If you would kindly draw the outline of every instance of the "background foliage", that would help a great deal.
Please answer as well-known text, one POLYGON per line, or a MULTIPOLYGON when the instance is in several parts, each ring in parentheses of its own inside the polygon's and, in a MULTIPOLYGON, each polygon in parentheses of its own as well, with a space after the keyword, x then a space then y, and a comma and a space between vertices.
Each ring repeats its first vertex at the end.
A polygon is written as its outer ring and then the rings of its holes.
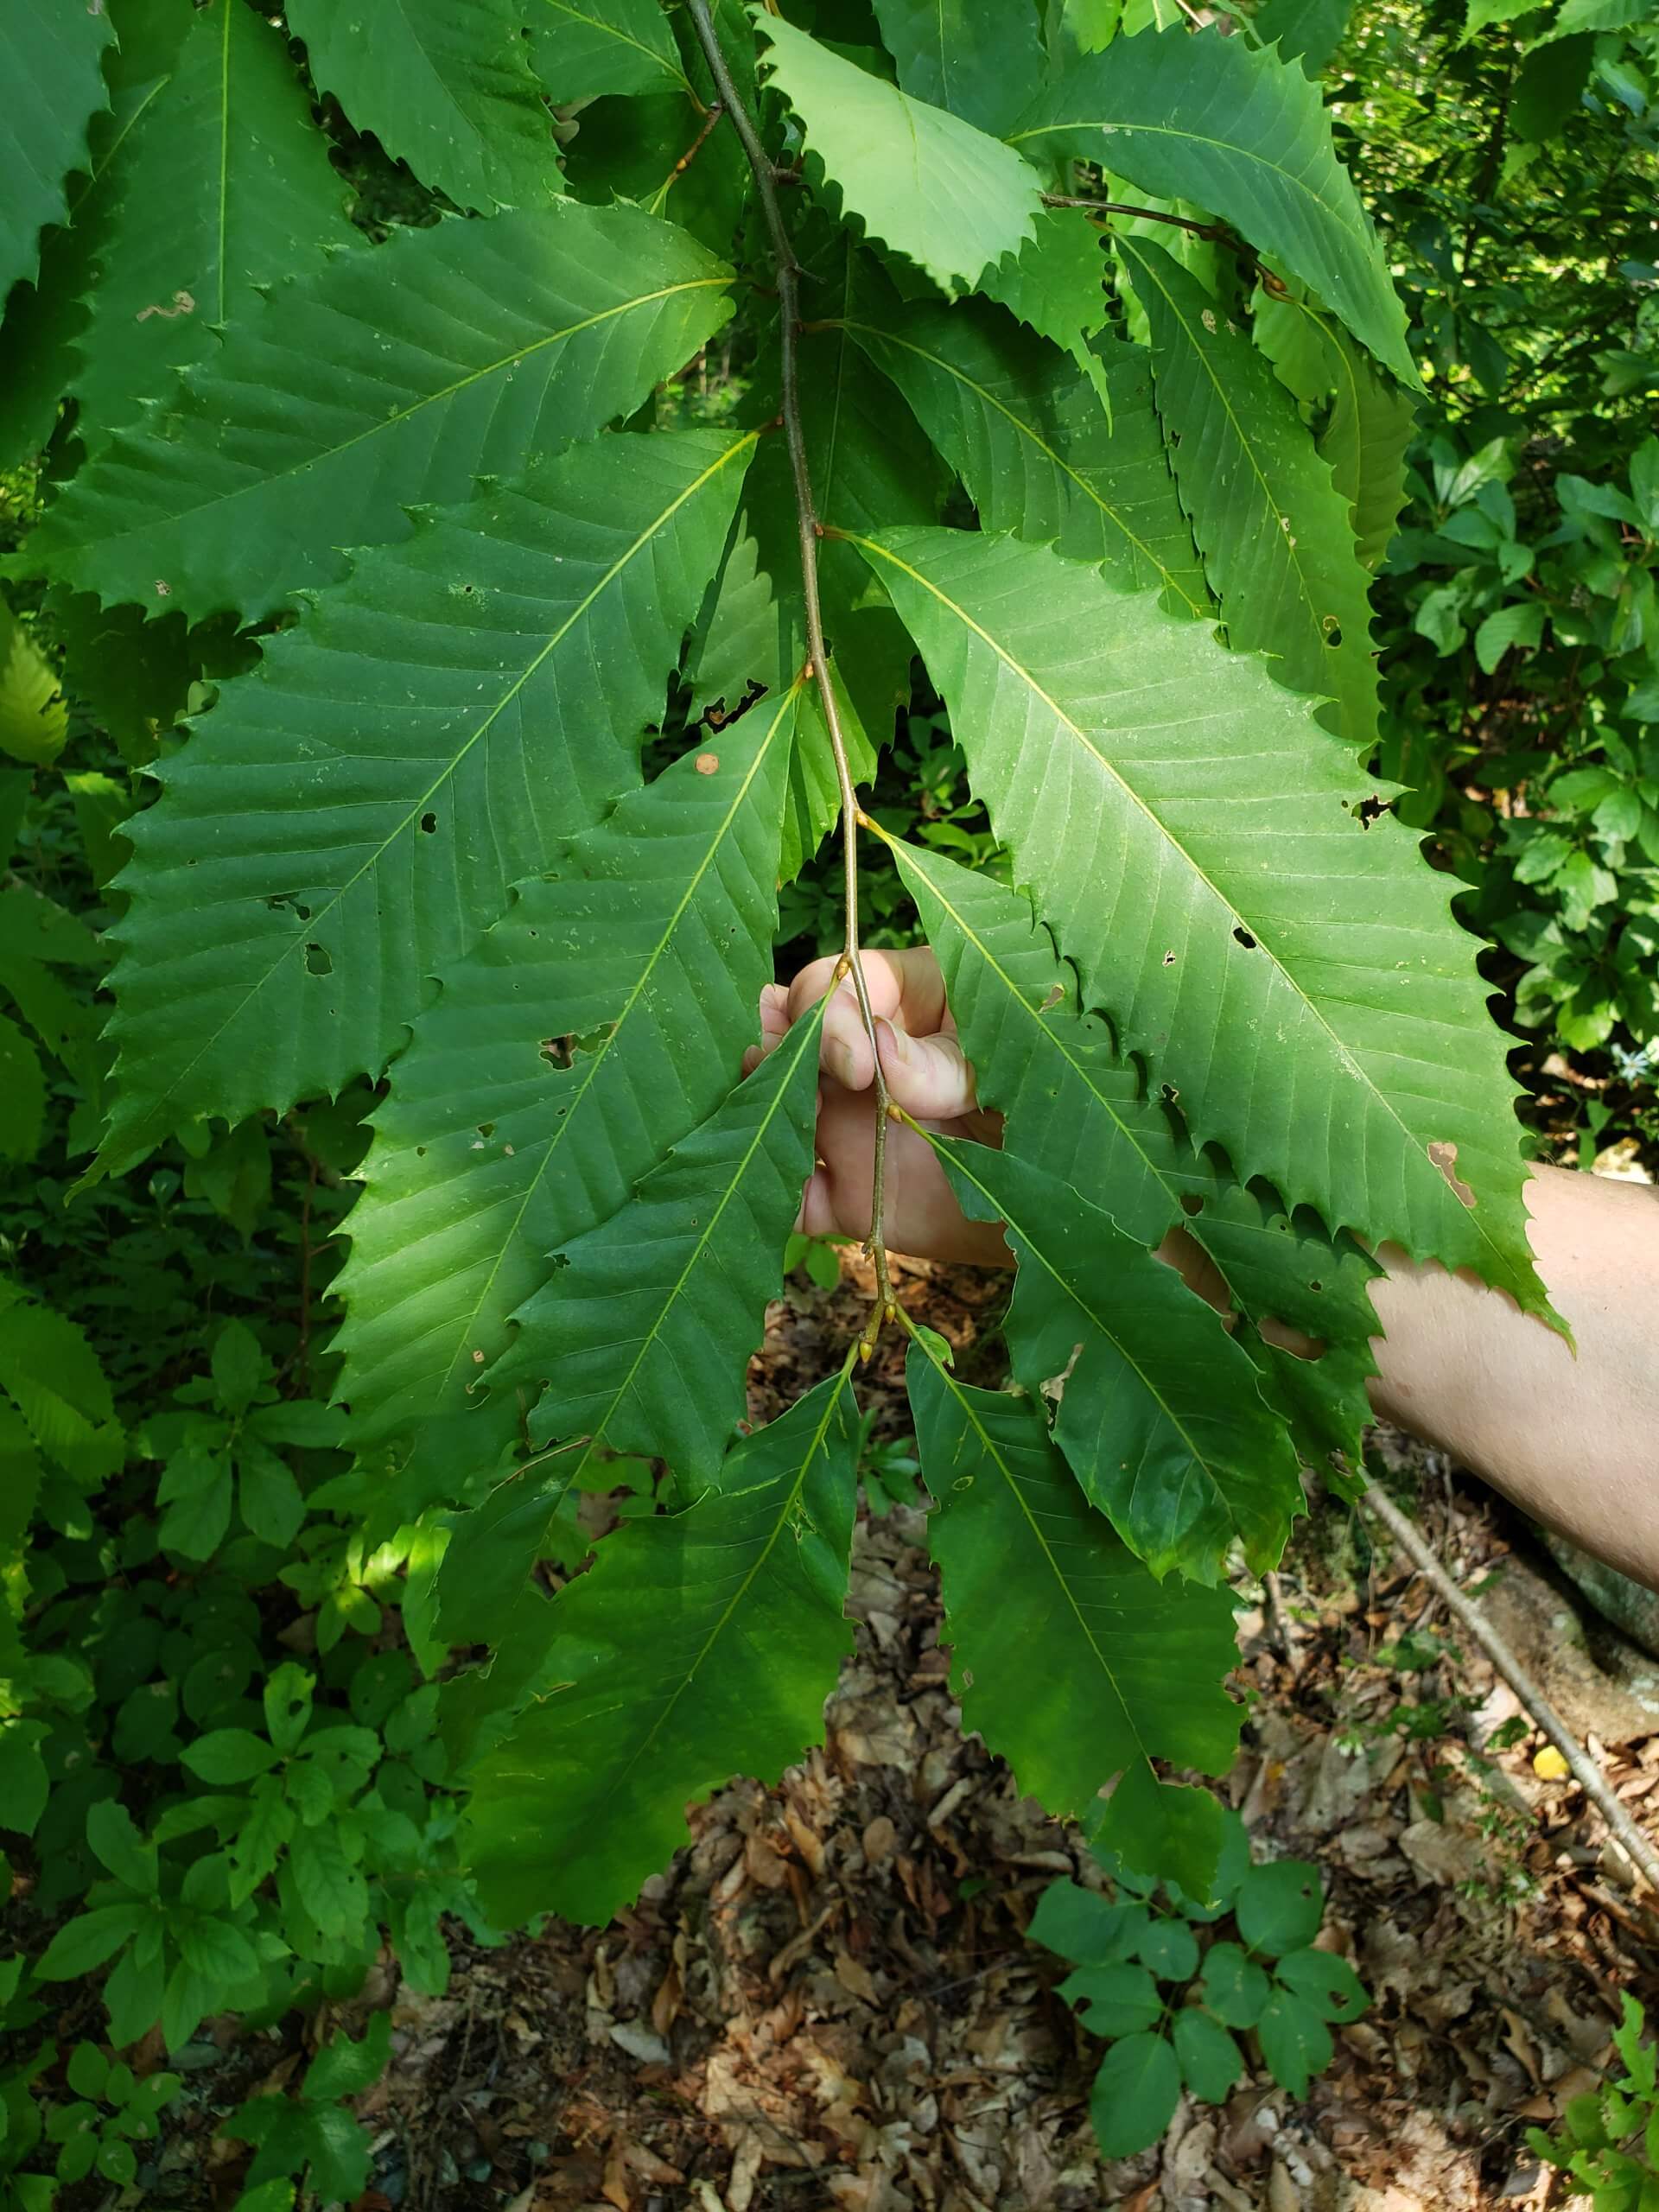
MULTIPOLYGON (((279 500, 249 527, 162 525, 93 575, 63 518, 96 494, 111 541, 132 485, 76 477, 193 363, 229 378, 270 286, 299 277, 338 319, 348 289, 330 256, 366 239, 412 257, 443 212, 520 204, 518 240, 556 221, 547 175, 525 152, 554 99, 570 194, 600 208, 620 193, 689 227, 682 282, 726 242, 743 185, 735 143, 718 133, 683 174, 649 167, 642 145, 690 148, 709 85, 682 26, 642 6, 634 41, 584 40, 576 11, 550 8, 479 73, 445 66, 399 84, 321 8, 292 6, 282 33, 227 0, 200 15, 135 0, 51 84, 91 131, 42 200, 0 228, 0 442, 9 550, 41 526, 0 609, 0 1517, 1 1794, 12 1840, 14 1954, 1 1968, 6 2187, 31 2212, 86 2175, 140 2185, 175 2077, 111 2057, 156 2030, 176 2053, 215 2012, 275 2023, 358 1990, 385 1944, 416 1989, 440 1988, 454 1940, 494 1940, 461 1866, 450 1754, 436 1733, 440 1518, 419 1465, 389 1492, 343 1450, 332 1291, 377 1091, 363 1069, 299 1057, 284 1111, 152 1116, 120 1173, 82 1180, 111 1100, 104 932, 128 919, 124 824, 215 724, 207 709, 262 651, 303 690, 323 651, 348 657, 378 607, 461 626, 454 585, 493 587, 463 496, 490 457, 491 423, 463 417, 413 497, 449 509, 408 537, 372 480, 329 479, 341 543, 382 542, 359 605, 295 632, 287 594, 340 578, 279 500), (232 71, 251 124, 222 200, 207 188, 215 90, 232 71)), ((1427 393, 1408 425, 1401 528, 1373 528, 1380 693, 1369 702, 1362 639, 1340 692, 1436 856, 1470 887, 1463 909, 1521 1033, 1534 1125, 1552 1148, 1659 1140, 1648 1088, 1659 1022, 1659 270, 1652 205, 1659 31, 1628 5, 1367 7, 1339 43, 1319 11, 1270 1, 1262 27, 1324 82, 1340 146, 1383 230, 1427 393)), ((901 715, 874 781, 876 820, 915 850, 910 880, 878 843, 866 886, 873 943, 912 936, 931 856, 998 892, 1009 875, 949 719, 849 547, 826 550, 826 594, 861 630, 863 715, 901 715)), ((367 2145, 341 2105, 385 2061, 373 2035, 324 2047, 296 2094, 225 2115, 225 2133, 251 2145, 250 2212, 273 2212, 302 2172, 324 2202, 362 2189, 367 2145)), ((698 322, 689 308, 643 347, 630 405, 693 439, 691 480, 734 448, 772 372, 762 340, 698 322)), ((1277 372, 1334 466, 1354 356, 1290 285, 1255 298, 1254 373, 1277 372)), ((625 1442, 565 1495, 543 1549, 573 1567, 606 1522, 650 1515, 652 1474, 625 1442)), ((837 486, 836 518, 867 526, 932 521, 935 493, 874 439, 869 480, 837 486)), ((879 23, 905 88, 1000 130, 1000 83, 948 86, 897 5, 879 23)), ((839 938, 836 862, 820 855, 785 887, 779 969, 839 938)), ((773 52, 813 137, 849 124, 846 88, 779 28, 773 52)), ((728 677, 714 652, 687 662, 647 762, 665 764, 728 677)), ((1154 2036, 1154 2015, 1114 2034, 1112 2064, 1218 2075, 1222 2055, 1154 2036)), ((1182 1940, 1135 1923, 1136 1962, 1058 1947, 1090 1970, 1182 1982, 1182 1940)), ((747 510, 763 558, 789 531, 779 455, 756 462, 747 510)), ((577 518, 610 515, 614 492, 575 459, 549 495, 577 518)), ((833 6, 791 11, 834 45, 876 46, 875 18, 833 6)), ((576 353, 530 400, 567 425, 592 359, 576 353)), ((423 13, 485 41, 520 11, 473 1, 423 13)), ((312 337, 296 325, 273 378, 308 405, 312 337)), ((1216 241, 1192 238, 1173 283, 1227 281, 1216 241)), ((419 349, 395 366, 360 355, 365 426, 419 349)), ((783 835, 804 858, 824 794, 795 787, 783 835)), ((38 60, 49 10, 13 6, 0 29, 38 60)), ((1066 8, 1084 49, 1116 27, 1114 5, 1066 8)), ((916 256, 950 283, 960 220, 916 256)), ((531 245, 502 264, 510 293, 539 268, 531 245)), ((1065 312, 1039 301, 1030 317, 1065 345, 1065 312)), ((181 433, 211 443, 212 397, 181 433)))

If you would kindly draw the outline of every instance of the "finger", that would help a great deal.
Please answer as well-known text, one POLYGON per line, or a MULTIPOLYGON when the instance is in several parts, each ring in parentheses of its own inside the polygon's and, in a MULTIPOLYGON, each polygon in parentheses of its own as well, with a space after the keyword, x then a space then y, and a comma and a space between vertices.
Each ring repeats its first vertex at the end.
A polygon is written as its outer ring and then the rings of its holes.
POLYGON ((976 1110, 974 1071, 954 1033, 909 1034, 892 1021, 877 1020, 883 1074, 893 1102, 905 1111, 923 1119, 952 1120, 976 1110))
POLYGON ((775 982, 764 986, 760 999, 761 1039, 758 1058, 765 1058, 782 1041, 790 1028, 787 988, 775 982))
MULTIPOLYGON (((801 1018, 834 987, 836 994, 825 1012, 821 1046, 821 1065, 849 1091, 868 1090, 874 1080, 874 1057, 852 978, 845 976, 836 985, 838 958, 826 956, 801 971, 787 991, 787 1014, 791 1023, 801 1018)), ((945 1004, 943 978, 937 959, 928 947, 895 952, 866 951, 861 960, 873 1014, 909 1035, 931 1036, 943 1028, 954 1034, 945 1004)), ((904 1098, 907 1111, 936 1111, 925 1104, 912 1106, 904 1098)))

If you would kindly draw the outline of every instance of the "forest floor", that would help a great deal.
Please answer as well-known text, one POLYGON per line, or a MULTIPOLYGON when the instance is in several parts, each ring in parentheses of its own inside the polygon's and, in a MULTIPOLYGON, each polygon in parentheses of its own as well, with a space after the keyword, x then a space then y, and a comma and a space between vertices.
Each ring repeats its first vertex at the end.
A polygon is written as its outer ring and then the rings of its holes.
MULTIPOLYGON (((1075 1838, 1017 1796, 1006 1770, 959 1730, 920 1512, 903 1508, 860 1523, 852 1590, 858 1642, 829 1707, 824 1745, 774 1789, 737 1783, 691 1815, 691 1845, 609 1930, 558 1924, 495 1949, 461 1947, 447 1994, 415 1999, 389 1980, 337 2018, 355 2029, 370 2003, 393 2006, 393 2069, 357 2107, 377 2137, 376 2173, 361 2212, 1042 2212, 1122 2205, 1129 2212, 1445 2212, 1559 2203, 1524 2138, 1600 2077, 1618 1988, 1659 1990, 1659 1922, 1632 1900, 1575 1785, 1536 1776, 1531 1733, 1484 1762, 1473 1751, 1517 1707, 1408 1566, 1368 1544, 1365 1523, 1332 1503, 1304 1524, 1269 1599, 1242 1590, 1237 1689, 1249 1706, 1241 1759, 1220 1789, 1247 1821, 1258 1856, 1297 1853, 1320 1865, 1329 1900, 1323 1942, 1350 1955, 1373 1996, 1368 2017, 1339 2032, 1335 2064, 1296 2104, 1260 2072, 1219 2108, 1184 2103, 1161 2145, 1106 2169, 1094 2151, 1086 2095, 1099 2052, 1053 1991, 1065 1967, 1021 1938, 1042 1887, 1087 1862, 1075 1838)), ((1384 1436, 1440 1557, 1482 1602, 1577 1732, 1591 1738, 1637 1818, 1659 1836, 1659 1666, 1592 1626, 1518 1523, 1428 1452, 1384 1436)), ((752 1380, 757 1415, 824 1373, 867 1310, 852 1268, 837 1292, 796 1291, 777 1307, 752 1380)), ((906 1268, 906 1302, 953 1340, 966 1373, 994 1380, 997 1285, 968 1270, 906 1268)), ((883 1348, 861 1380, 880 1433, 903 1431, 899 1352, 883 1348)), ((299 2063, 267 2044, 273 2088, 299 2063)))

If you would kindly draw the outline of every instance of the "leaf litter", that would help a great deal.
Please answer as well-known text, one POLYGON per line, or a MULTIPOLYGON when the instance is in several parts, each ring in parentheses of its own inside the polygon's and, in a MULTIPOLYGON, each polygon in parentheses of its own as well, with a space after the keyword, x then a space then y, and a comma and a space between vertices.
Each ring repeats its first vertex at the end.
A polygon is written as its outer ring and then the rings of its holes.
MULTIPOLYGON (((1351 1959, 1373 1995, 1368 2017, 1338 2031, 1336 2063, 1296 2105, 1257 2067, 1221 2107, 1184 2101, 1161 2145, 1103 2168, 1086 2111, 1098 2050, 1054 1992, 1065 1966, 1022 1938, 1039 1896, 1057 1875, 1100 1879, 1078 1837, 1018 1797, 1007 1769, 959 1729, 921 1510, 904 1506, 859 1521, 850 1600, 858 1640, 827 1707, 825 1742, 773 1790, 740 1779, 691 1815, 688 1849, 605 1931, 556 1922, 491 1949, 450 1930, 456 1970, 442 1999, 403 1991, 389 1962, 355 2004, 322 2009, 308 2042, 391 2005, 393 2065, 355 2107, 375 2137, 375 2173, 355 2212, 1472 2212, 1550 2201, 1524 2136, 1601 2078, 1619 1986, 1655 1986, 1659 1923, 1623 1886, 1599 1823, 1572 1784, 1534 1770, 1539 1739, 1478 1651, 1459 1648, 1433 1599, 1332 1503, 1300 1528, 1272 1593, 1240 1579, 1238 1693, 1251 1699, 1239 1764, 1218 1789, 1244 1815, 1258 1856, 1295 1853, 1320 1865, 1329 1897, 1321 1944, 1351 1959)), ((1412 1478, 1440 1557, 1490 1605, 1574 1726, 1591 1736, 1637 1819, 1659 1829, 1659 1670, 1604 1630, 1579 1628, 1564 1586, 1503 1510, 1408 1439, 1379 1433, 1389 1465, 1412 1478)), ((868 1303, 867 1262, 844 1253, 842 1284, 827 1294, 793 1278, 751 1371, 751 1416, 766 1419, 858 1331, 868 1303)), ((968 1380, 997 1381, 1002 1283, 974 1269, 897 1262, 908 1307, 949 1341, 968 1380)), ((193 2208, 224 2202, 231 2173, 205 2107, 173 2133, 151 2203, 193 2208)), ((250 2080, 279 2083, 296 2054, 224 2021, 224 2082, 198 2075, 193 2088, 216 2106, 250 2080)), ((900 1350, 885 1339, 860 1381, 876 1438, 906 1433, 900 1350)))

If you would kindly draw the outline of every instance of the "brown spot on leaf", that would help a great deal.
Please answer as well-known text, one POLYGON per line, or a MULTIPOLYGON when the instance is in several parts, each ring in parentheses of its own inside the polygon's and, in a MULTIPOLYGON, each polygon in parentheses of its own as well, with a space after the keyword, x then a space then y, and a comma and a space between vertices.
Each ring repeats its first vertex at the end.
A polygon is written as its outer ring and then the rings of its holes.
POLYGON ((716 773, 720 765, 719 755, 705 752, 697 755, 695 765, 696 772, 706 776, 716 773))
POLYGON ((153 316, 171 320, 193 313, 197 306, 194 298, 188 290, 180 289, 174 294, 172 304, 168 306, 152 303, 139 312, 135 319, 141 323, 153 316))
POLYGON ((1058 981, 1051 985, 1049 991, 1042 1003, 1039 1012, 1046 1013, 1062 1002, 1065 997, 1064 986, 1058 981))
POLYGON ((1459 1151, 1456 1144, 1449 1141, 1435 1141, 1429 1143, 1427 1147, 1429 1159, 1440 1171, 1462 1205, 1471 1210, 1477 1205, 1476 1196, 1471 1188, 1454 1173, 1459 1151))

